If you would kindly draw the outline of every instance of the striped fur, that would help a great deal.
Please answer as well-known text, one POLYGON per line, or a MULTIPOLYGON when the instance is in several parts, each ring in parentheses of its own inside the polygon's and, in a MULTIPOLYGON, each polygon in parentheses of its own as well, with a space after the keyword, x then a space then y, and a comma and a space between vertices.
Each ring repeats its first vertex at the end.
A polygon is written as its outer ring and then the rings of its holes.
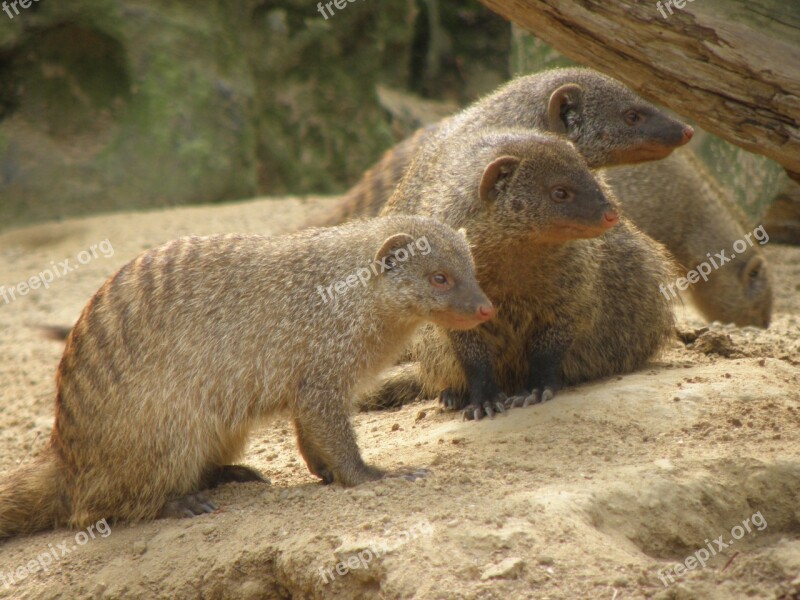
POLYGON ((440 122, 418 130, 410 137, 388 150, 336 204, 328 215, 309 224, 334 225, 359 216, 377 216, 396 187, 415 155, 438 130, 454 126, 463 131, 477 132, 487 128, 523 128, 546 132, 563 133, 576 147, 591 168, 636 163, 662 158, 690 139, 684 135, 687 126, 667 115, 612 78, 582 67, 552 70, 516 78, 461 112, 440 122), (560 118, 554 122, 551 118, 551 103, 557 91, 571 85, 580 86, 582 93, 568 96, 563 106, 555 108, 560 118), (627 111, 637 111, 641 120, 634 125, 624 121, 627 111))
POLYGON ((392 364, 414 331, 425 321, 447 322, 454 317, 473 318, 477 307, 488 303, 476 282, 473 261, 463 236, 431 219, 402 216, 355 222, 338 228, 309 230, 289 236, 225 235, 177 239, 143 254, 120 269, 90 300, 68 339, 58 370, 55 422, 49 446, 39 458, 2 478, 0 485, 0 537, 66 524, 80 528, 104 518, 149 519, 160 515, 177 500, 196 493, 242 456, 250 430, 275 414, 287 414, 295 423, 300 449, 313 475, 349 486, 382 476, 383 472, 362 462, 348 414, 355 394, 368 388, 382 370, 392 364), (400 257, 395 241, 426 239, 430 250, 396 261, 391 269, 330 298, 319 291, 373 264, 375 256, 400 257), (443 272, 457 284, 447 292, 432 288, 430 273, 443 272))
POLYGON ((420 391, 429 398, 444 393, 451 407, 468 408, 468 415, 490 414, 508 396, 524 397, 549 388, 551 394, 564 385, 638 369, 656 355, 670 337, 673 327, 673 311, 658 287, 674 276, 664 248, 624 220, 603 234, 587 227, 615 204, 614 196, 603 180, 595 177, 572 145, 558 137, 524 130, 478 131, 453 129, 438 133, 416 157, 382 214, 416 214, 432 216, 455 227, 465 227, 476 262, 479 282, 497 308, 497 318, 469 332, 450 332, 428 325, 414 339, 410 355, 419 365, 393 371, 376 391, 362 399, 367 406, 390 406, 412 401, 420 391), (505 155, 523 159, 490 203, 481 199, 482 175, 488 164, 505 155), (574 192, 571 202, 555 202, 547 195, 554 185, 566 185, 574 192))

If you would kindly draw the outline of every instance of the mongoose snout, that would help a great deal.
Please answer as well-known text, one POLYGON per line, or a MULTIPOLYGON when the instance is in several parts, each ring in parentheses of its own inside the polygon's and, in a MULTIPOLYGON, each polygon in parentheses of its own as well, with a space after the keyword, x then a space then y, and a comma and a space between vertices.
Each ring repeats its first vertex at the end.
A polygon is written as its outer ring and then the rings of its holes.
POLYGON ((458 330, 468 330, 488 321, 494 317, 496 310, 490 301, 484 296, 478 302, 477 308, 472 313, 468 313, 453 311, 440 313, 436 315, 431 319, 434 323, 447 329, 458 330))
POLYGON ((448 303, 445 308, 431 312, 430 321, 447 329, 464 330, 473 328, 491 319, 495 313, 494 306, 479 286, 477 280, 473 277, 468 276, 457 277, 443 270, 439 270, 430 275, 429 280, 435 294, 448 296, 448 303))
POLYGON ((610 152, 611 158, 607 164, 612 165, 635 164, 657 160, 668 157, 677 148, 689 143, 694 135, 694 130, 691 126, 672 119, 662 112, 650 107, 629 110, 623 115, 619 127, 622 132, 627 128, 630 141, 627 146, 618 145, 610 152))
MULTIPOLYGON (((552 161, 552 156, 538 156, 535 160, 540 169, 550 159, 552 164, 549 168, 549 174, 557 183, 550 188, 547 194, 541 193, 542 197, 548 198, 549 202, 540 204, 538 211, 539 218, 532 219, 532 229, 536 243, 547 242, 559 242, 597 237, 616 225, 620 219, 617 201, 606 184, 600 179, 596 178, 581 164, 580 157, 573 153, 573 162, 569 167, 560 160, 552 161)), ((542 176, 538 174, 527 179, 535 186, 540 183, 542 176)), ((557 147, 550 141, 549 153, 558 155, 557 147)), ((527 174, 522 169, 517 177, 523 177, 527 174)), ((565 157, 562 149, 560 159, 565 157)))

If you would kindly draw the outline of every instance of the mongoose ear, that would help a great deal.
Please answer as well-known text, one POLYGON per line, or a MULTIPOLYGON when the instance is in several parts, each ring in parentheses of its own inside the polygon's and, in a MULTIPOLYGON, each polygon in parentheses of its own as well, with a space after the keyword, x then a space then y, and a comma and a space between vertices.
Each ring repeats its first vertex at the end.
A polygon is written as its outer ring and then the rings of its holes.
POLYGON ((577 84, 572 83, 563 85, 557 89, 551 94, 548 105, 548 118, 550 131, 561 134, 567 134, 567 125, 563 117, 567 110, 579 110, 583 101, 583 89, 577 84))
POLYGON ((467 231, 465 227, 462 227, 457 230, 457 231, 460 235, 466 239, 467 239, 467 231))
POLYGON ((496 200, 500 192, 506 185, 508 180, 516 170, 521 161, 518 157, 510 156, 503 156, 496 159, 488 165, 485 169, 480 183, 479 192, 481 200, 485 202, 491 202, 496 200))
MULTIPOLYGON (((386 271, 394 267, 398 258, 397 254, 398 250, 414 244, 414 238, 410 235, 406 233, 399 233, 391 236, 384 241, 376 253, 374 258, 374 262, 383 264, 386 271)), ((402 260, 408 259, 408 251, 405 252, 406 258, 402 260)))

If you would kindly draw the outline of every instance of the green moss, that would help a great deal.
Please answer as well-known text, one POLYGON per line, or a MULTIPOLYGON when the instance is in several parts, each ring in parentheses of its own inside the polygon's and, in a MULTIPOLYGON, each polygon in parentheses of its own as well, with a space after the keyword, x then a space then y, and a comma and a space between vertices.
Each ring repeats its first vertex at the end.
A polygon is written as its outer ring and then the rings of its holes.
POLYGON ((575 62, 562 55, 550 46, 517 25, 513 25, 510 59, 510 68, 514 76, 533 73, 549 69, 576 66, 575 62))
POLYGON ((779 192, 785 180, 785 172, 779 164, 763 156, 749 152, 708 133, 694 147, 695 151, 732 195, 732 199, 746 214, 752 223, 756 223, 765 214, 766 210, 779 192))
MULTIPOLYGON (((230 200, 260 194, 337 192, 346 188, 395 140, 389 121, 374 92, 378 82, 402 89, 409 83, 412 45, 418 0, 361 1, 349 4, 326 21, 308 0, 211 0, 201 3, 191 0, 71 0, 67 2, 42 1, 17 20, 0 21, 0 153, 1 228, 37 220, 123 209, 230 200)), ((485 32, 493 41, 470 44, 479 38, 484 23, 474 20, 478 10, 490 14, 474 0, 465 6, 446 6, 448 19, 475 21, 466 38, 455 37, 453 60, 467 66, 476 55, 483 59, 503 45, 499 20, 485 32)))

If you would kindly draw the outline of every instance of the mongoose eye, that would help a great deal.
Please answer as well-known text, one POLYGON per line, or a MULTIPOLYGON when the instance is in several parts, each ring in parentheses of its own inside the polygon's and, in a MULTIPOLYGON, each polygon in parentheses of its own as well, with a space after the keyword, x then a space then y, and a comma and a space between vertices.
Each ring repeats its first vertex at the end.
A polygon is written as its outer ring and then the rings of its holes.
POLYGON ((558 186, 551 189, 551 197, 554 201, 559 202, 566 202, 572 200, 572 193, 567 189, 561 186, 558 186))
POLYGON ((635 110, 628 110, 624 116, 625 122, 629 125, 633 126, 641 122, 643 118, 639 112, 635 110))
POLYGON ((430 276, 430 282, 435 288, 443 290, 449 289, 453 286, 447 275, 441 272, 437 272, 430 276))

